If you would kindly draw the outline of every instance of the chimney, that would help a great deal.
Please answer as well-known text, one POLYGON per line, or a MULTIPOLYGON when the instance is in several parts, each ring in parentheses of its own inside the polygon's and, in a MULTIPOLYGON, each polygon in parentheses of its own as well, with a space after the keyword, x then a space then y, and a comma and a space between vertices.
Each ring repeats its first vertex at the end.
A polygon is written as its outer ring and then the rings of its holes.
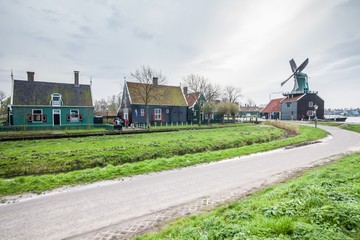
POLYGON ((75 86, 79 86, 79 71, 74 71, 74 82, 75 86))
POLYGON ((36 73, 28 71, 27 72, 27 78, 29 82, 34 82, 34 74, 36 73))
POLYGON ((158 85, 158 77, 153 77, 153 85, 158 85))
POLYGON ((185 96, 188 94, 188 87, 183 87, 183 92, 185 96))

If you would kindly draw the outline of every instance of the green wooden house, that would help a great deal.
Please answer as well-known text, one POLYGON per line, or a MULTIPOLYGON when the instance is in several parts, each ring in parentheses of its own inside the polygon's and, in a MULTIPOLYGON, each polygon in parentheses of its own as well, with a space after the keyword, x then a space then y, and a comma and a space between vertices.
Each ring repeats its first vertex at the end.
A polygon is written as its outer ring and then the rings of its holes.
POLYGON ((188 93, 188 91, 187 87, 184 87, 183 90, 184 95, 186 99, 188 105, 188 109, 187 118, 189 123, 200 123, 205 121, 207 117, 201 109, 203 105, 206 101, 206 97, 205 96, 202 92, 198 92, 188 93))
POLYGON ((91 85, 79 84, 79 72, 74 70, 74 83, 60 83, 35 81, 34 76, 35 72, 27 72, 28 80, 13 80, 13 86, 11 104, 9 107, 9 123, 13 126, 22 126, 30 129, 47 128, 59 128, 63 127, 78 128, 93 126, 94 109, 92 101, 91 85))
MULTIPOLYGON (((148 104, 149 120, 151 124, 160 124, 183 123, 187 122, 187 104, 180 86, 157 85, 157 78, 154 78, 152 85, 155 86, 149 95, 151 100, 148 104)), ((146 106, 144 102, 144 98, 148 84, 137 82, 133 82, 125 81, 121 105, 118 114, 122 118, 129 121, 129 123, 140 124, 146 124, 146 106)))

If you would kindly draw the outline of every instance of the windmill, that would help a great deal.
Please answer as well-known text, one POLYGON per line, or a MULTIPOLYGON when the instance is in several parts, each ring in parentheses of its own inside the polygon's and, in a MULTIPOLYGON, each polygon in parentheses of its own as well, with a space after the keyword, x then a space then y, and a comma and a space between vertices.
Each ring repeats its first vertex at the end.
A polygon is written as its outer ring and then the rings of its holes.
POLYGON ((293 58, 290 60, 290 64, 293 74, 280 84, 282 86, 289 80, 293 77, 294 77, 294 87, 292 91, 291 90, 291 94, 306 93, 309 91, 308 78, 308 76, 304 73, 302 73, 302 71, 307 65, 309 61, 308 57, 298 68, 293 58))

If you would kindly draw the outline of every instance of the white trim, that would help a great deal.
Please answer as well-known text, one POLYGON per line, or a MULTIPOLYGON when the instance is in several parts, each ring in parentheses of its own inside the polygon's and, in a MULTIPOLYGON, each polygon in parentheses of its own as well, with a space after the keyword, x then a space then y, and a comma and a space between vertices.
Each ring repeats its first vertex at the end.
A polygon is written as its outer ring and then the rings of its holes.
POLYGON ((80 121, 79 117, 80 113, 79 109, 70 109, 70 122, 80 122, 80 121), (77 111, 77 116, 78 114, 77 118, 74 117, 73 119, 72 115, 72 111, 77 111))
POLYGON ((34 108, 36 109, 32 109, 32 123, 42 123, 43 121, 43 109, 38 109, 34 108), (34 111, 41 111, 40 115, 40 119, 39 121, 35 120, 34 113, 34 111))

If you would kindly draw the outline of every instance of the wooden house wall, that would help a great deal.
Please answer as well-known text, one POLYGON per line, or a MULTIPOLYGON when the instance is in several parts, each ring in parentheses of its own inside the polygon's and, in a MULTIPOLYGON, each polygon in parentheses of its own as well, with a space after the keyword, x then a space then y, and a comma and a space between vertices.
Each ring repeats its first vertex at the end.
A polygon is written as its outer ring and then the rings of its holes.
POLYGON ((53 106, 12 106, 12 124, 15 126, 27 125, 28 126, 54 126, 53 112, 53 108, 54 109, 60 110, 60 126, 73 125, 93 125, 94 107, 83 107, 73 106, 75 107, 67 106, 66 107, 60 106, 57 107, 53 106), (44 117, 42 122, 37 122, 29 121, 29 116, 32 115, 32 109, 41 109, 43 113, 44 117), (79 110, 79 114, 81 115, 82 120, 78 122, 72 122, 68 121, 68 116, 73 108, 79 110))
MULTIPOLYGON (((186 122, 187 120, 187 107, 185 106, 164 106, 150 105, 149 107, 148 105, 150 118, 149 117, 150 122, 159 122, 165 123, 186 122), (162 119, 160 120, 154 120, 154 113, 155 109, 161 109, 162 119)), ((138 105, 132 104, 131 107, 130 122, 135 123, 146 123, 146 110, 145 105, 138 105), (141 109, 145 110, 144 111, 144 116, 141 116, 141 109)))

